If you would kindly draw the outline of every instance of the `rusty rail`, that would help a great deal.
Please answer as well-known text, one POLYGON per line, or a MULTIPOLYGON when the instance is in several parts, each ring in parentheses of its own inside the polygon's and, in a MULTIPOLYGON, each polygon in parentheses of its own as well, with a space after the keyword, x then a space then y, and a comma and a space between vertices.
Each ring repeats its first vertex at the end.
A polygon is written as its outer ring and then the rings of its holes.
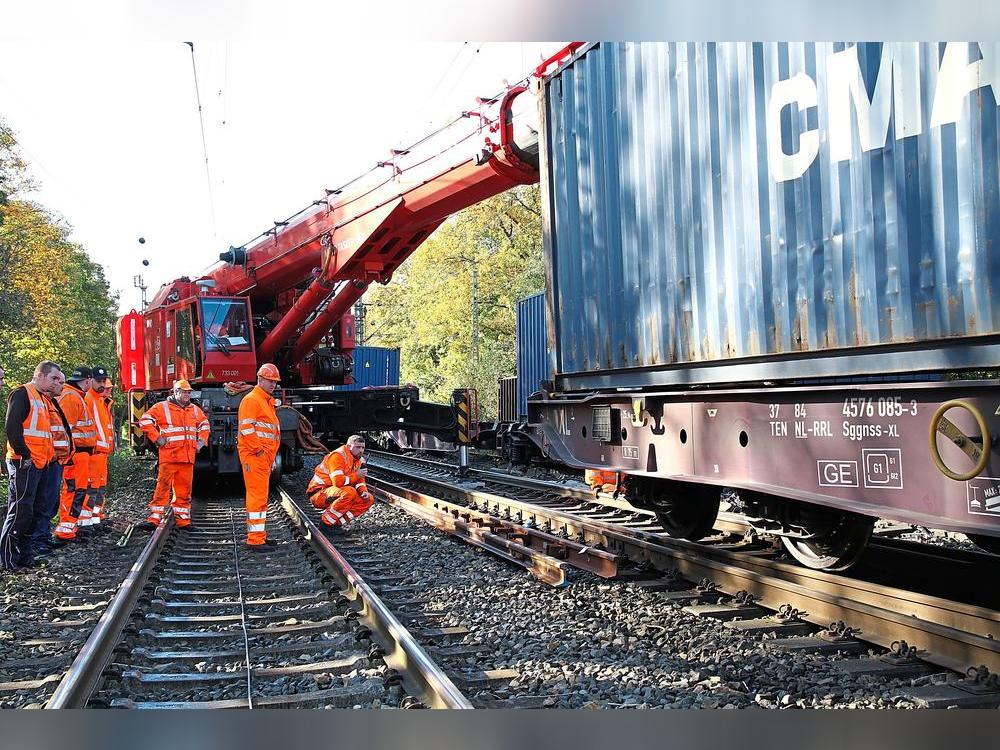
POLYGON ((468 508, 378 479, 372 479, 369 484, 383 501, 395 506, 439 529, 523 567, 538 579, 555 586, 565 585, 565 570, 567 565, 592 572, 602 577, 613 578, 618 572, 618 556, 586 545, 468 508))
MULTIPOLYGON (((920 659, 964 674, 968 668, 984 665, 992 672, 1000 673, 1000 612, 892 587, 810 569, 783 562, 671 538, 661 534, 628 528, 605 521, 583 518, 573 513, 473 489, 439 479, 412 477, 450 501, 468 503, 496 514, 506 514, 570 537, 587 545, 600 545, 612 553, 665 570, 675 569, 692 580, 709 579, 724 593, 734 594, 742 590, 753 594, 762 605, 775 610, 785 603, 799 610, 801 619, 822 627, 840 619, 861 630, 863 640, 888 648, 893 641, 904 640, 920 649, 920 659)), ((402 472, 369 461, 370 468, 402 472)), ((490 481, 503 481, 502 477, 490 472, 490 481)))
POLYGON ((432 659, 398 619, 329 540, 321 533, 308 510, 304 510, 288 492, 279 487, 278 491, 282 506, 292 521, 319 555, 327 568, 340 581, 346 597, 360 604, 360 617, 373 631, 373 637, 385 651, 384 661, 412 683, 406 687, 421 697, 425 705, 435 708, 472 709, 472 705, 460 690, 432 659))

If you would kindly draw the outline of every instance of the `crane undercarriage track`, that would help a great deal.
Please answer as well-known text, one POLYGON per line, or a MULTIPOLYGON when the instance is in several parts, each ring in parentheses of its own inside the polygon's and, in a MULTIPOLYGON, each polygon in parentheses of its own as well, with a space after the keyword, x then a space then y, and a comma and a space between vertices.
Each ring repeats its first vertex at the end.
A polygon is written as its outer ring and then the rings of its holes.
POLYGON ((651 514, 614 499, 600 499, 574 488, 494 472, 471 470, 462 478, 454 465, 380 452, 369 457, 369 484, 380 498, 469 541, 498 538, 506 545, 486 544, 503 557, 505 552, 545 582, 547 572, 569 565, 631 582, 685 607, 693 615, 724 620, 729 628, 762 635, 765 648, 810 653, 856 654, 839 667, 851 673, 915 678, 910 698, 918 706, 1000 707, 1000 614, 993 582, 1000 571, 1000 557, 890 539, 874 539, 863 561, 850 576, 808 569, 786 561, 773 541, 748 534, 735 516, 722 518, 715 535, 698 544, 668 537, 651 514), (946 680, 920 678, 940 674, 943 669, 950 672, 946 680))
POLYGON ((244 545, 245 521, 242 499, 210 499, 193 503, 192 528, 178 530, 171 519, 156 530, 46 707, 185 708, 364 707, 472 707, 377 595, 374 586, 365 581, 317 530, 292 497, 280 489, 271 498, 268 525, 269 547, 251 551, 244 545))

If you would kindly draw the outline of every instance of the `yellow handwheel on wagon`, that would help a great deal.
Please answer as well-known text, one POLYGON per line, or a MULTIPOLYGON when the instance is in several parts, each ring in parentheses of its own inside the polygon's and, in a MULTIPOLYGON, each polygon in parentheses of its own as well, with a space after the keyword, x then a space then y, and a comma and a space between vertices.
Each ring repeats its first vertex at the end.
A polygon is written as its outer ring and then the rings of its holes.
POLYGON ((954 399, 941 404, 932 417, 929 427, 929 444, 931 456, 936 467, 946 476, 956 481, 968 481, 981 474, 985 469, 989 461, 991 446, 990 434, 983 414, 974 406, 966 401, 954 399), (969 472, 961 473, 952 471, 942 460, 937 444, 936 436, 939 430, 977 463, 969 472), (944 419, 944 414, 949 410, 956 407, 961 408, 971 413, 978 425, 982 438, 982 446, 977 446, 972 439, 965 435, 949 420, 944 419), (942 420, 947 424, 942 426, 942 420))

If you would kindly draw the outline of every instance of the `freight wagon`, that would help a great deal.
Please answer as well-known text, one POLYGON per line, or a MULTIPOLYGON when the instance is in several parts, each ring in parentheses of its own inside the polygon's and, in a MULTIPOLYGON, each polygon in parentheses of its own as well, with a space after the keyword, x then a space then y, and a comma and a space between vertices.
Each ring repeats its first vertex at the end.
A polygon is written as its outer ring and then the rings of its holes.
POLYGON ((588 45, 541 83, 543 217, 547 276, 547 345, 554 382, 527 405, 528 434, 545 456, 576 467, 604 467, 629 473, 635 503, 651 508, 674 536, 697 540, 711 531, 723 486, 737 488, 742 508, 757 529, 780 536, 793 556, 811 568, 844 569, 863 552, 876 517, 965 532, 986 549, 1000 550, 1000 400, 996 381, 964 379, 1000 363, 1000 301, 991 294, 1000 281, 1000 141, 998 134, 1000 47, 997 43, 605 43, 588 45))

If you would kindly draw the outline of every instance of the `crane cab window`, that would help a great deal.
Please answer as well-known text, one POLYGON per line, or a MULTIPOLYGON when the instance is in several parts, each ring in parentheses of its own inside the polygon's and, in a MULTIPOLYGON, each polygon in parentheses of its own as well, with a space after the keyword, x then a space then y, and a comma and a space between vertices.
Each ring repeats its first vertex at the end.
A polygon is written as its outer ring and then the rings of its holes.
POLYGON ((217 351, 249 351, 251 347, 250 329, 245 300, 219 299, 201 299, 201 321, 205 348, 206 352, 217 351))
MULTIPOLYGON (((186 305, 177 309, 175 313, 175 327, 176 332, 175 347, 175 353, 179 359, 193 364, 195 360, 195 351, 192 322, 193 305, 186 305)), ((166 337, 170 339, 171 322, 166 320, 166 337)))

